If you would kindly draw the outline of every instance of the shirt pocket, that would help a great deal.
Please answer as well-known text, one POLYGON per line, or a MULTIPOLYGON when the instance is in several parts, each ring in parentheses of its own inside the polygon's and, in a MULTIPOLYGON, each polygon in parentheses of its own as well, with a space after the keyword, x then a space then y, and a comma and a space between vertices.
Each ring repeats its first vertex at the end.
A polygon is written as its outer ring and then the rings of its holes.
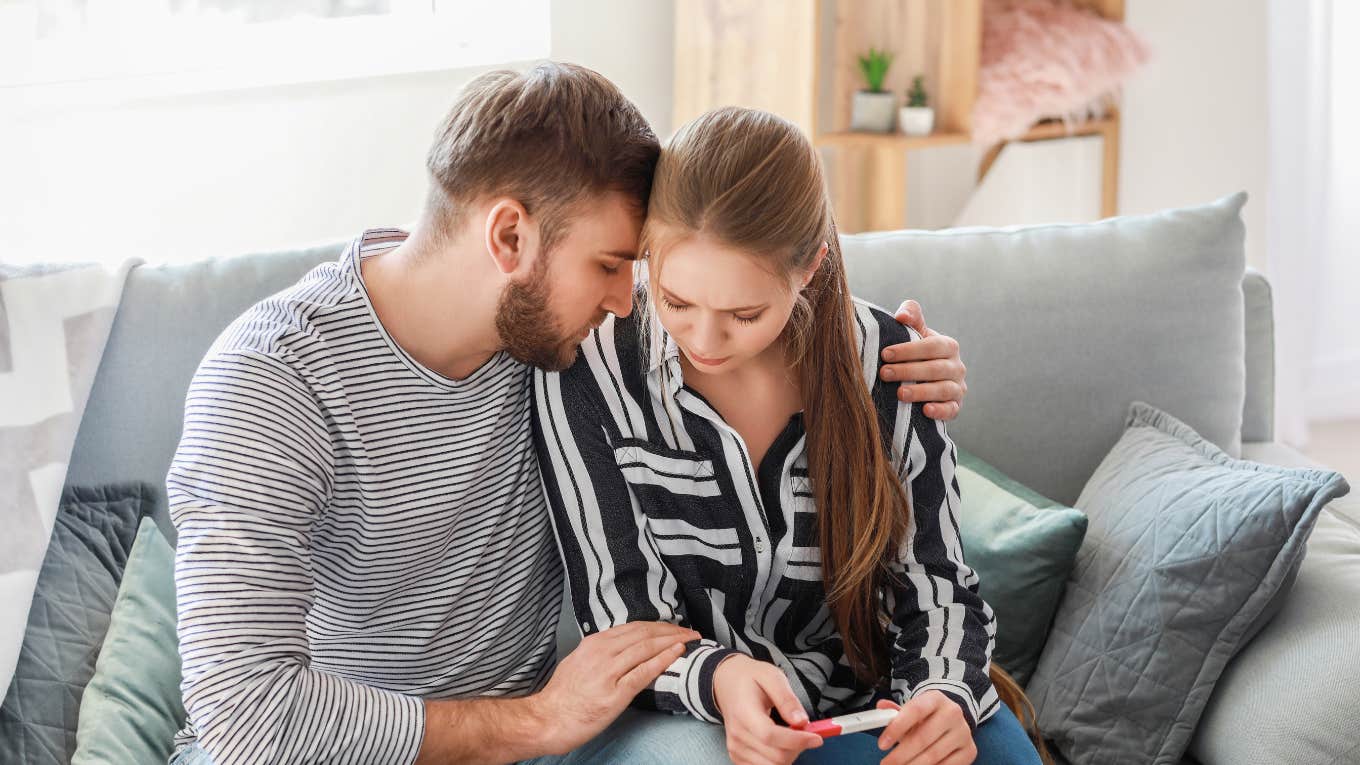
POLYGON ((614 451, 616 463, 626 482, 631 486, 644 488, 648 493, 659 496, 663 492, 675 497, 716 498, 721 494, 713 462, 697 453, 671 449, 636 440, 621 441, 614 451))
POLYGON ((648 536, 666 565, 675 573, 682 587, 696 590, 732 584, 732 574, 743 564, 744 536, 724 508, 727 504, 713 462, 702 454, 672 449, 632 439, 618 442, 614 450, 616 464, 636 499, 647 524, 648 536))

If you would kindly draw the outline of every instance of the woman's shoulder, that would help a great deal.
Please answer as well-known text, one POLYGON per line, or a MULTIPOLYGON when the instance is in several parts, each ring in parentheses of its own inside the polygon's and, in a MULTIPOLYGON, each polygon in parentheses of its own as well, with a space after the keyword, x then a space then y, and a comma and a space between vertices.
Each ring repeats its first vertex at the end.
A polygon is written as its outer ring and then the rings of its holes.
POLYGON ((920 335, 913 329, 901 323, 889 312, 878 306, 855 297, 852 304, 856 336, 859 343, 862 355, 866 363, 871 359, 881 366, 882 362, 881 351, 890 346, 921 339, 920 335))

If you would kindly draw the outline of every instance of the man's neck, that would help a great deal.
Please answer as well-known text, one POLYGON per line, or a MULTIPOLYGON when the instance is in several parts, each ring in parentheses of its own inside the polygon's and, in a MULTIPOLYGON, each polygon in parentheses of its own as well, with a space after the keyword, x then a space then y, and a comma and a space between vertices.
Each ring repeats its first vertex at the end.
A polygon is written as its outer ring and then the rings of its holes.
POLYGON ((501 287, 485 253, 465 242, 443 242, 418 225, 406 241, 389 251, 361 260, 361 274, 379 321, 396 343, 421 365, 455 381, 470 376, 502 348, 495 325, 496 303, 501 287))

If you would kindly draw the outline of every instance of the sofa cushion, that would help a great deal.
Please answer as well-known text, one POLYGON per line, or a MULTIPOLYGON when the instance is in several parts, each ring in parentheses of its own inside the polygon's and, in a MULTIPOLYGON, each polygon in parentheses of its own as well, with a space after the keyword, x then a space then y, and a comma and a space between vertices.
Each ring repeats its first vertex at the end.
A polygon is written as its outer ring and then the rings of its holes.
MULTIPOLYGON (((141 266, 131 271, 79 430, 66 479, 67 485, 90 485, 129 480, 147 481, 164 495, 164 481, 181 433, 184 400, 190 380, 204 354, 223 329, 254 303, 290 285, 318 263, 339 257, 343 243, 298 250, 202 261, 183 265, 141 266)), ((176 539, 168 518, 163 511, 156 519, 169 540, 176 539)))
POLYGON ((1028 690, 1044 731, 1073 763, 1140 763, 1177 761, 1184 755, 1205 704, 1223 668, 1260 625, 1260 619, 1301 560, 1309 534, 1323 506, 1349 489, 1337 472, 1276 467, 1232 459, 1175 418, 1143 403, 1130 407, 1125 434, 1098 467, 1077 503, 1090 517, 1088 533, 1046 646, 1028 690))
MULTIPOLYGON (((1191 752, 1205 765, 1232 765, 1249 762, 1286 762, 1301 765, 1330 765, 1360 761, 1360 729, 1355 720, 1360 704, 1360 664, 1355 661, 1354 646, 1360 627, 1360 557, 1360 499, 1348 497, 1332 501, 1320 514, 1295 584, 1279 613, 1228 665, 1211 695, 1191 744, 1191 752)), ((1317 467, 1301 454, 1279 443, 1244 444, 1243 456, 1268 463, 1296 467, 1317 467)))
POLYGON ((150 518, 144 520, 137 534, 111 616, 105 643, 81 704, 73 765, 112 763, 158 763, 167 761, 175 733, 183 726, 186 717, 180 693, 181 668, 176 633, 176 609, 174 575, 174 552, 150 518))
POLYGON ((103 487, 70 487, 63 491, 50 542, 40 573, 15 673, 0 709, 0 765, 65 765, 75 749, 78 712, 87 681, 91 678, 140 519, 152 511, 157 493, 150 485, 134 483, 103 487))
POLYGON ((929 324, 959 339, 969 371, 969 398, 950 430, 957 443, 1039 493, 1071 505, 1097 464, 1122 433, 1122 413, 1132 400, 1144 400, 1175 413, 1230 455, 1238 452, 1245 396, 1243 278, 1245 262, 1240 210, 1247 197, 1239 193, 1204 206, 1084 224, 876 233, 842 237, 851 285, 855 295, 893 309, 906 296, 922 302, 929 324))
POLYGON ((1028 681, 1046 641, 1050 625, 1086 531, 1087 520, 1083 512, 1063 506, 1028 489, 966 451, 960 450, 956 474, 963 502, 960 518, 960 534, 966 561, 979 575, 979 591, 997 616, 997 632, 993 661, 1010 673, 1022 686, 1028 681))

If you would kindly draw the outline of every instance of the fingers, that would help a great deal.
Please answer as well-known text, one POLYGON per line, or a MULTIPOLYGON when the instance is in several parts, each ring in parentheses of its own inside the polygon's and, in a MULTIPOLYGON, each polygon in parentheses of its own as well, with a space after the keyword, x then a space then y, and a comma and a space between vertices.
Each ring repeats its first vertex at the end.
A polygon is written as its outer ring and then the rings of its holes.
POLYGON ((898 760, 896 751, 881 761, 885 765, 943 765, 950 762, 965 763, 972 763, 976 755, 976 751, 970 739, 965 743, 958 740, 956 736, 948 735, 938 740, 924 751, 914 757, 898 760))
POLYGON ((962 745, 963 741, 956 736, 949 736, 953 731, 949 720, 939 713, 934 713, 918 723, 898 739, 891 755, 887 760, 891 765, 908 763, 918 759, 924 754, 934 751, 938 753, 937 758, 923 760, 933 764, 962 745), (948 749, 942 752, 937 752, 941 744, 948 744, 948 749))
MULTIPOLYGON (((763 672, 757 676, 757 682, 766 695, 771 704, 779 713, 785 722, 791 726, 800 727, 808 723, 808 717, 800 701, 791 689, 787 676, 781 671, 772 667, 772 671, 763 672)), ((784 730, 778 726, 773 726, 779 730, 784 730)))
POLYGON ((967 371, 965 365, 958 359, 951 358, 947 359, 932 359, 908 362, 897 362, 883 365, 880 369, 880 376, 883 380, 910 383, 952 382, 961 386, 967 371))
POLYGON ((797 731, 777 725, 765 715, 755 715, 728 722, 729 736, 729 752, 735 762, 767 762, 785 765, 792 762, 803 751, 821 746, 823 742, 819 736, 805 731, 797 731))
POLYGON ((951 421, 957 418, 961 410, 961 405, 957 402, 950 402, 940 403, 936 402, 923 405, 922 411, 928 418, 939 421, 951 421))
POLYGON ((630 699, 647 687, 678 658, 683 655, 684 648, 683 644, 676 644, 665 649, 623 674, 615 687, 622 692, 630 699))
POLYGON ((899 322, 907 325, 924 335, 926 331, 926 327, 922 308, 917 301, 909 299, 903 302, 895 313, 895 317, 899 322))
MULTIPOLYGON (((877 740, 880 749, 887 749, 898 743, 906 734, 929 715, 932 710, 928 703, 921 702, 924 697, 918 697, 900 707, 897 715, 884 729, 877 740)), ((881 703, 878 708, 884 708, 881 703)))
POLYGON ((913 361, 935 359, 959 359, 959 344, 954 338, 936 333, 932 333, 919 340, 890 345, 882 350, 882 359, 887 362, 913 361))
POLYGON ((685 641, 696 640, 701 637, 699 633, 691 629, 665 622, 640 622, 627 623, 606 629, 589 637, 595 642, 608 645, 614 653, 619 653, 635 642, 658 637, 667 637, 685 641))
POLYGON ((937 380, 933 381, 899 385, 898 400, 905 402, 941 403, 960 402, 966 394, 966 390, 962 384, 953 380, 937 380))
POLYGON ((683 656, 684 642, 674 636, 664 635, 633 643, 611 659, 612 674, 617 678, 621 678, 639 665, 654 657, 664 654, 670 655, 673 649, 679 647, 679 653, 683 656))

